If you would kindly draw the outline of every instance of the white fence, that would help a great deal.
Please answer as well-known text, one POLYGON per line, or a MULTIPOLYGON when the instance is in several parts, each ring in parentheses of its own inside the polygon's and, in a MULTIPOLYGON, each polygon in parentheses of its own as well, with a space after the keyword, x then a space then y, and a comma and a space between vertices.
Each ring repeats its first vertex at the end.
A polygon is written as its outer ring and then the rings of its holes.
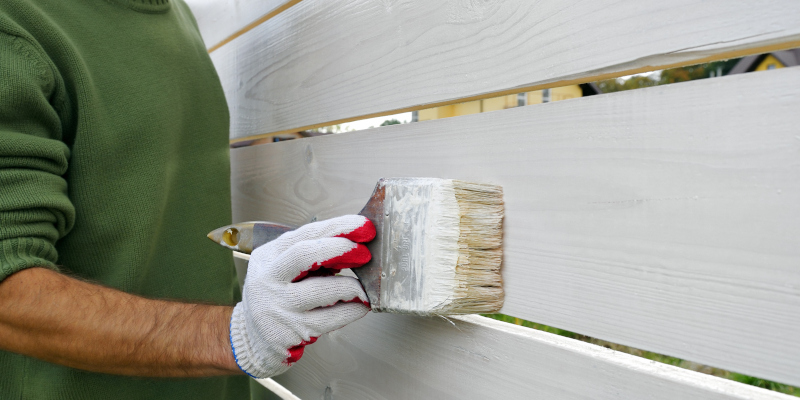
MULTIPOLYGON (((297 224, 360 211, 380 176, 434 176, 502 184, 506 201, 504 278, 507 295, 503 313, 622 344, 785 383, 800 385, 800 104, 800 69, 786 68, 452 118, 231 150, 234 221, 265 220, 297 224)), ((800 1, 654 1, 402 0, 195 1, 193 7, 228 97, 232 118, 232 140, 298 130, 394 112, 629 74, 635 72, 800 46, 800 1)), ((569 339, 476 316, 449 320, 372 314, 319 340, 291 371, 274 379, 302 399, 627 398, 791 398, 776 393, 658 363, 569 339)))

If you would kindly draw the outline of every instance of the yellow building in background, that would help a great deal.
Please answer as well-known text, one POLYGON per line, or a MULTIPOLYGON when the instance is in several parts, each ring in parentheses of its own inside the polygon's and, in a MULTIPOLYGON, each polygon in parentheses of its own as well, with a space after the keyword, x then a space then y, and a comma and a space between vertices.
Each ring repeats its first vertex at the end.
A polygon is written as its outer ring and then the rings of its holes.
MULTIPOLYGON (((414 113, 411 121, 424 121, 505 109, 527 105, 544 103, 582 97, 601 93, 600 89, 593 83, 574 85, 497 97, 426 109, 414 113)), ((800 65, 800 49, 794 49, 744 57, 727 74, 733 74, 781 68, 800 65)))
POLYGON ((534 104, 538 104, 575 98, 601 93, 595 84, 590 84, 572 85, 555 88, 502 96, 421 110, 414 113, 413 121, 424 121, 505 109, 534 104))
POLYGON ((744 57, 734 66, 728 74, 736 74, 748 72, 769 70, 795 66, 800 65, 800 48, 744 57))
POLYGON ((753 71, 762 71, 772 69, 783 68, 786 66, 781 62, 772 54, 768 54, 765 58, 753 71))

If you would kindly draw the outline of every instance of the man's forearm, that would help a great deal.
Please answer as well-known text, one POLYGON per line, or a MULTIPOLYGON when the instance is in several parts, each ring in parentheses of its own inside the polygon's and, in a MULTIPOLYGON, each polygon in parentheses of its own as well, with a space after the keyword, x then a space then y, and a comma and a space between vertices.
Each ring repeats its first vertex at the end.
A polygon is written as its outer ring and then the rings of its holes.
POLYGON ((55 363, 81 369, 112 374, 173 377, 206 376, 240 373, 231 352, 228 336, 232 307, 182 303, 142 298, 116 290, 85 282, 42 268, 31 268, 12 275, 0 284, 0 348, 55 363))

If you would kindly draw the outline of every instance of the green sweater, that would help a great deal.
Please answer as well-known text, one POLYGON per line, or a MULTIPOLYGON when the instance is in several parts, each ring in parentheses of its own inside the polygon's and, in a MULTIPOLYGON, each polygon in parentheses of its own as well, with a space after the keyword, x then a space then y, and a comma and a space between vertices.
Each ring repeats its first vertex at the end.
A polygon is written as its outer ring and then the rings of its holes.
MULTIPOLYGON (((204 234, 230 222, 230 203, 228 138, 229 118, 221 86, 188 7, 180 0, 0 0, 0 280, 27 267, 46 267, 146 297, 233 305, 240 295, 230 253, 208 241, 204 234)), ((89 373, 6 352, 0 352, 0 399, 241 399, 250 397, 247 376, 200 379, 147 379, 89 373)))

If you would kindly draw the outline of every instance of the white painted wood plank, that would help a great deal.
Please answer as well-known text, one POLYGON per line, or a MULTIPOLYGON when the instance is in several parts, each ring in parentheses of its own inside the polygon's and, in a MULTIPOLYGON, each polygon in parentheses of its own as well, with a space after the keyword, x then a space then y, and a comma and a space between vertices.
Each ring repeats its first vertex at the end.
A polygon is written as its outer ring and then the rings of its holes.
POLYGON ((291 370, 274 378, 302 399, 388 400, 447 399, 655 399, 788 399, 792 397, 663 364, 574 340, 477 316, 457 318, 449 322, 442 319, 383 314, 372 314, 340 330, 322 336, 316 344, 307 347, 304 356, 291 370))
POLYGON ((222 80, 232 115, 232 138, 289 130, 482 95, 569 80, 583 80, 605 74, 669 65, 789 41, 800 47, 800 2, 792 0, 748 1, 712 0, 707 1, 601 0, 583 2, 575 0, 439 1, 409 0, 378 1, 366 0, 305 0, 211 54, 222 80))
POLYGON ((296 396, 290 391, 272 379, 270 378, 265 378, 263 379, 256 379, 257 382, 263 386, 271 391, 274 395, 283 400, 302 400, 296 396))
POLYGON ((185 0, 191 9, 197 21, 202 36, 207 48, 215 46, 257 20, 292 2, 292 0, 185 0))
POLYGON ((231 150, 234 221, 265 220, 296 224, 360 211, 379 177, 422 176, 464 179, 503 185, 506 200, 504 276, 507 314, 611 341, 785 383, 800 385, 800 178, 800 68, 788 69, 717 78, 473 115, 231 150))

